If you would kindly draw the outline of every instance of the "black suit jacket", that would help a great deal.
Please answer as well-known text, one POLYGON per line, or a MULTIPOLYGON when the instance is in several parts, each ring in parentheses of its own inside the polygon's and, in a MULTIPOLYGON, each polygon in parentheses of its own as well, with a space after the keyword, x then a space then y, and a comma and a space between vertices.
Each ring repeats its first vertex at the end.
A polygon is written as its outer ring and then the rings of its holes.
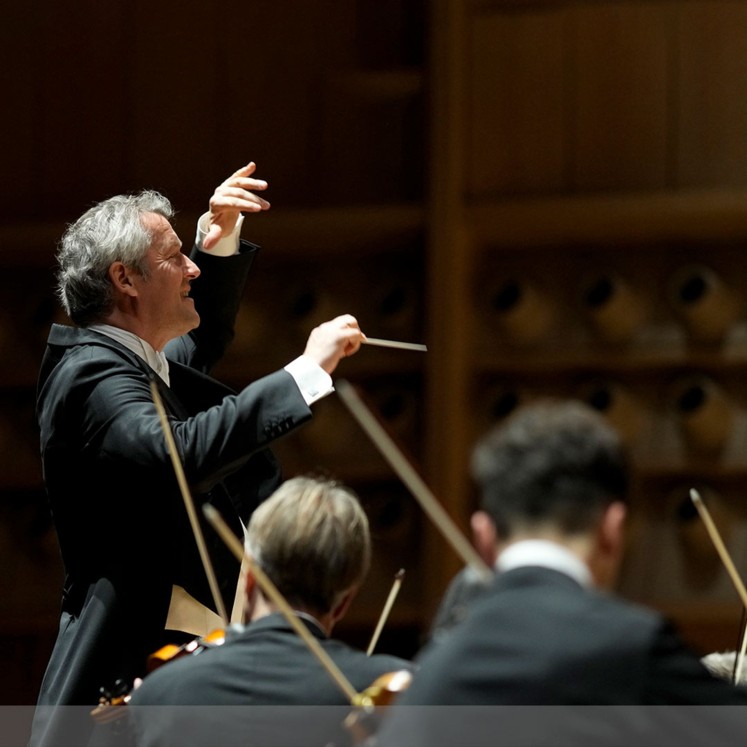
MULTIPOLYGON (((514 743, 508 724, 536 729, 515 742, 541 744, 563 743, 562 725, 547 719, 548 729, 541 731, 547 713, 568 717, 610 713, 587 708, 591 706, 611 706, 616 717, 632 706, 690 706, 747 705, 747 691, 710 676, 695 654, 687 649, 670 625, 660 615, 595 590, 586 589, 561 572, 537 567, 523 567, 499 574, 486 594, 475 601, 466 619, 439 643, 428 648, 418 658, 419 670, 412 684, 397 702, 396 711, 381 735, 381 745, 447 744, 453 728, 467 728, 458 708, 442 710, 452 716, 450 723, 438 719, 442 709, 424 709, 419 706, 448 705, 465 707, 463 713, 475 714, 474 706, 521 706, 517 709, 482 709, 487 724, 480 733, 463 735, 464 744, 488 744, 497 727, 503 730, 506 744, 514 743), (528 710, 526 706, 549 707, 528 710), (518 722, 508 720, 518 713, 518 722)), ((593 731, 588 743, 608 743, 603 734, 593 731)), ((587 743, 576 734, 567 743, 587 743)), ((620 744, 629 744, 630 734, 620 735, 620 744)), ((674 716, 684 716, 684 708, 674 716)))
MULTIPOLYGON (((214 606, 148 384, 154 373, 142 359, 112 339, 92 331, 55 325, 51 330, 39 380, 37 409, 45 480, 66 572, 60 632, 44 678, 39 705, 96 704, 99 688, 144 674, 146 656, 161 645, 172 585, 177 583, 210 608, 214 606)), ((280 483, 279 467, 266 446, 312 416, 290 374, 278 371, 235 393, 206 374, 233 336, 233 322, 256 247, 242 243, 242 254, 227 259, 200 253, 196 258, 203 272, 193 284, 193 296, 202 321, 198 330, 168 345, 171 387, 157 380, 194 502, 212 501, 237 533, 254 508, 280 483)), ((210 526, 203 528, 227 607, 230 611, 239 566, 210 526)))
MULTIPOLYGON (((139 747, 191 744, 196 745, 263 744, 327 744, 331 739, 347 741, 341 726, 350 706, 345 696, 286 620, 277 613, 257 620, 217 648, 167 664, 150 674, 133 694, 129 711, 139 747)), ((325 635, 313 622, 303 620, 358 693, 368 687, 382 674, 412 668, 411 662, 387 655, 367 655, 325 635)))

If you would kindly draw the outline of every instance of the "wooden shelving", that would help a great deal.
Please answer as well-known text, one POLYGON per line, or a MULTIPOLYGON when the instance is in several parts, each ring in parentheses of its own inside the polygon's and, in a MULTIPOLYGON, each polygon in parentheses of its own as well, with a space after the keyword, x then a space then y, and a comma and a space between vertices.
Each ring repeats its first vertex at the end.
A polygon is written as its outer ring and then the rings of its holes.
POLYGON ((655 247, 681 241, 689 243, 731 241, 744 241, 747 237, 747 189, 713 187, 702 189, 676 189, 616 192, 612 191, 566 195, 536 195, 522 199, 483 199, 471 201, 464 206, 464 219, 475 245, 496 251, 502 248, 529 252, 535 249, 541 251, 564 246, 589 246, 603 253, 627 245, 655 247))
MULTIPOLYGON (((631 554, 619 590, 633 598, 668 610, 705 649, 724 643, 722 629, 739 618, 725 602, 730 590, 723 571, 712 576, 692 574, 693 555, 709 549, 692 541, 693 529, 671 492, 696 484, 712 490, 732 509, 730 546, 742 563, 747 562, 747 523, 740 496, 747 495, 746 431, 747 289, 743 267, 747 242, 747 193, 742 163, 744 147, 731 133, 747 125, 747 111, 735 111, 728 99, 747 92, 741 52, 727 62, 718 39, 733 48, 747 3, 587 2, 440 1, 433 8, 431 185, 429 217, 429 343, 433 352, 426 374, 428 423, 426 457, 432 477, 452 513, 465 526, 474 498, 468 471, 469 451, 476 438, 522 403, 542 396, 581 397, 605 413, 628 441, 633 458, 635 490, 631 518, 631 554), (730 91, 716 82, 728 78, 730 91)), ((436 558, 431 593, 458 565, 449 558, 436 558)))

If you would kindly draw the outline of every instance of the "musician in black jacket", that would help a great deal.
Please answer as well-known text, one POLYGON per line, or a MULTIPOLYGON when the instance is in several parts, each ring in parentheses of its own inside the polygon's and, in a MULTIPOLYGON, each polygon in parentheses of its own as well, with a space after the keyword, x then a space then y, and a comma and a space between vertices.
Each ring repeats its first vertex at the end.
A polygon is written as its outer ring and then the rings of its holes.
MULTIPOLYGON (((342 726, 350 700, 265 593, 249 569, 246 581, 246 627, 232 632, 222 646, 164 665, 148 676, 134 692, 129 710, 140 747, 191 744, 324 744, 345 738, 342 726)), ((382 654, 369 656, 331 637, 335 624, 344 616, 370 565, 370 541, 367 517, 352 491, 333 481, 299 477, 288 480, 254 512, 247 530, 246 550, 283 595, 300 620, 335 663, 356 693, 366 689, 382 674, 411 669, 409 661, 382 654)))
MULTIPOLYGON (((474 452, 473 468, 487 520, 476 524, 485 533, 480 542, 495 545, 497 575, 491 586, 471 604, 467 616, 442 640, 423 651, 413 683, 397 702, 396 713, 380 736, 382 745, 448 744, 459 732, 464 744, 503 743, 629 743, 633 736, 661 734, 655 710, 639 708, 626 723, 642 732, 615 729, 621 706, 747 705, 747 691, 714 678, 660 615, 612 596, 609 590, 615 581, 623 552, 628 471, 620 440, 601 415, 579 402, 544 402, 526 406, 484 438, 474 452), (470 720, 474 732, 464 733, 465 719, 458 708, 418 708, 424 706, 535 706, 539 708, 502 711, 486 708, 482 725, 470 720), (587 706, 615 706, 611 715, 587 706), (502 730, 500 743, 493 729, 502 730)), ((686 743, 698 730, 688 730, 685 709, 677 713, 686 743)), ((708 724, 705 716, 694 724, 708 724)))

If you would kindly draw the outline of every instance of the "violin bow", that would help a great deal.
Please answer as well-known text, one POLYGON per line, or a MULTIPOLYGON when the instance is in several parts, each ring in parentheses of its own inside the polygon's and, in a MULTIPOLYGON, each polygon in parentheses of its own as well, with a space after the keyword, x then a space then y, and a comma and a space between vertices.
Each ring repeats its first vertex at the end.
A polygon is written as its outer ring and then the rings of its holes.
POLYGON ((494 574, 492 569, 485 563, 430 490, 422 478, 404 456, 391 437, 364 403, 350 383, 345 380, 338 380, 335 384, 335 388, 346 407, 402 480, 438 529, 466 563, 475 569, 482 578, 489 580, 494 574))
POLYGON ((195 508, 194 502, 190 493, 171 428, 160 395, 155 377, 151 377, 150 386, 152 396, 163 432, 184 503, 189 519, 217 611, 226 626, 230 622, 219 588, 195 508))
MULTIPOLYGON (((731 558, 707 508, 699 493, 696 489, 690 489, 690 497, 706 527, 708 533, 733 583, 745 609, 747 609, 747 590, 731 558)), ((747 645, 747 627, 746 627, 736 661, 733 679, 734 683, 739 682, 747 645)))
POLYGON ((298 617, 273 582, 249 554, 244 552, 244 548, 225 522, 219 512, 210 503, 205 503, 202 508, 205 517, 240 562, 246 562, 263 592, 278 608, 288 622, 304 642, 345 696, 353 706, 363 705, 359 694, 328 654, 298 617))
POLYGON ((393 583, 387 599, 373 634, 367 650, 367 656, 371 656, 375 647, 401 587, 405 573, 405 569, 400 569, 395 575, 393 583))

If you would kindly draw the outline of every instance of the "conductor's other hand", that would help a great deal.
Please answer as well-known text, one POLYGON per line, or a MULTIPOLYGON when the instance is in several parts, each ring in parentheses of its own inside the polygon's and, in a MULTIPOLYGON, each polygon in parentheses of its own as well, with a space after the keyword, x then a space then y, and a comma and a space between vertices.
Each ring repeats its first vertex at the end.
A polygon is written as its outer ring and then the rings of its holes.
POLYGON ((342 358, 353 355, 360 347, 365 336, 361 331, 355 318, 350 315, 341 315, 314 328, 309 336, 304 354, 310 357, 322 368, 331 375, 342 358))
POLYGON ((209 202, 210 208, 209 228, 202 245, 203 250, 209 250, 215 246, 220 239, 232 233, 241 212, 258 212, 269 209, 270 203, 253 192, 264 191, 268 186, 266 181, 252 178, 256 168, 256 164, 251 162, 245 166, 239 169, 217 187, 209 202))

